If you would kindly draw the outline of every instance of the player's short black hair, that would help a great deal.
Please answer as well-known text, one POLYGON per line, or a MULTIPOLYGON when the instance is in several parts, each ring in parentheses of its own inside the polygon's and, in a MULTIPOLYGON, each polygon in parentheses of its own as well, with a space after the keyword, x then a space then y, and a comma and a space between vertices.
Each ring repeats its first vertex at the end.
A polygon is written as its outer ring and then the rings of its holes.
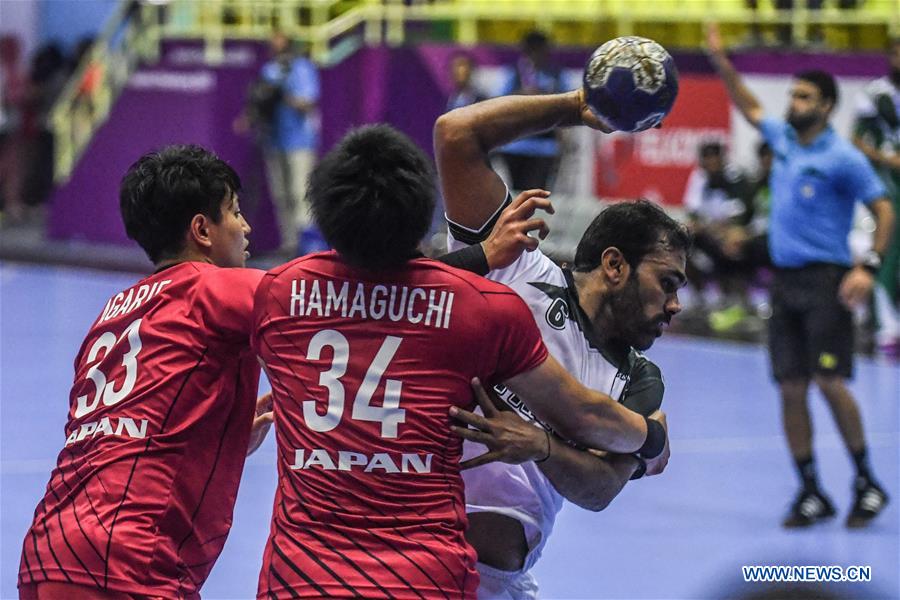
POLYGON ((546 34, 537 30, 531 30, 522 38, 521 45, 522 49, 526 54, 534 51, 543 51, 549 49, 550 41, 546 34))
POLYGON ((141 246, 153 262, 176 255, 184 249, 185 235, 194 216, 202 213, 218 224, 222 216, 221 205, 224 199, 241 189, 241 182, 235 170, 213 153, 197 145, 172 145, 144 155, 131 166, 123 177, 120 187, 120 208, 127 235, 141 246))
POLYGON ((702 157, 716 156, 720 157, 724 155, 724 147, 722 143, 718 141, 708 141, 702 143, 699 148, 699 155, 702 157))
POLYGON ((837 105, 839 97, 838 90, 835 78, 830 73, 820 70, 806 70, 795 74, 794 78, 811 83, 817 87, 823 100, 830 100, 833 107, 837 105))
POLYGON ((415 255, 418 244, 430 227, 435 201, 435 187, 433 173, 429 159, 408 137, 388 125, 378 124, 358 128, 351 131, 321 160, 311 175, 307 194, 314 219, 326 241, 351 265, 374 270, 399 266, 415 255))
POLYGON ((476 63, 474 56, 469 52, 465 50, 454 50, 449 57, 447 64, 451 65, 458 59, 463 59, 467 62, 474 67, 476 63))
POLYGON ((657 205, 645 199, 615 203, 604 210, 591 222, 577 246, 574 262, 574 271, 591 271, 601 263, 602 254, 607 248, 615 247, 620 250, 631 267, 636 269, 646 255, 654 251, 661 239, 674 250, 682 250, 687 254, 690 250, 692 239, 688 229, 668 215, 657 205))

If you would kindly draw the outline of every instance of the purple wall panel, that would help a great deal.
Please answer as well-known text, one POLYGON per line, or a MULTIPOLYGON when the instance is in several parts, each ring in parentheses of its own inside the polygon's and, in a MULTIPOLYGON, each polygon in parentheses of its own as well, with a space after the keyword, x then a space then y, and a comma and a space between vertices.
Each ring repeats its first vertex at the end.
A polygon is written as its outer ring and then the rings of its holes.
POLYGON ((325 70, 321 74, 321 112, 322 128, 320 142, 320 151, 327 151, 351 128, 365 123, 379 120, 384 109, 384 93, 382 89, 386 84, 386 51, 382 49, 373 49, 358 52, 335 67, 325 70))
POLYGON ((397 49, 393 58, 390 79, 390 98, 388 104, 387 121, 411 137, 429 155, 433 154, 433 126, 436 119, 444 110, 447 97, 422 59, 423 52, 413 48, 397 49))
POLYGON ((446 95, 423 60, 421 51, 414 48, 400 48, 396 49, 374 48, 358 52, 337 66, 322 72, 322 106, 322 151, 328 151, 350 128, 369 123, 387 122, 407 134, 427 152, 431 153, 431 131, 434 121, 443 111, 446 95))
POLYGON ((261 46, 253 44, 228 45, 226 51, 243 49, 246 64, 214 68, 203 65, 189 65, 183 60, 177 64, 170 60, 174 49, 200 48, 190 44, 166 44, 161 64, 152 67, 140 69, 117 101, 107 121, 98 131, 67 183, 55 190, 51 202, 48 232, 51 238, 114 244, 130 244, 122 225, 118 207, 118 188, 120 179, 129 166, 145 152, 173 143, 196 143, 215 151, 238 171, 243 180, 242 207, 254 227, 250 246, 257 251, 277 247, 278 240, 259 151, 249 137, 235 134, 231 125, 242 109, 248 85, 257 72, 264 53, 261 46), (193 78, 194 84, 212 76, 214 84, 210 86, 194 85, 186 89, 153 83, 167 76, 193 78), (135 85, 136 79, 144 84, 135 85))
POLYGON ((116 104, 106 124, 98 131, 68 183, 56 191, 53 199, 50 232, 52 237, 63 239, 79 238, 91 241, 123 243, 127 240, 118 210, 118 181, 130 164, 143 153, 166 144, 192 142, 200 143, 210 107, 208 98, 197 95, 174 95, 170 92, 126 90, 116 104))
POLYGON ((779 51, 755 51, 733 55, 733 61, 736 68, 742 72, 761 74, 776 74, 790 75, 803 70, 819 69, 829 72, 836 76, 863 77, 877 78, 886 75, 888 68, 888 62, 885 53, 836 54, 822 53, 799 53, 779 51))

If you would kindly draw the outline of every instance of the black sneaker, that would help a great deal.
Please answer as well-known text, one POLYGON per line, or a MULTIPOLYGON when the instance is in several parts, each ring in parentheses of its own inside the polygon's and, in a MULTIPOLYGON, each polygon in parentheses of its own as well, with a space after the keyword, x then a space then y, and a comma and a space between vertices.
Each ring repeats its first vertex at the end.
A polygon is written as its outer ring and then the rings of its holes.
POLYGON ((857 478, 855 484, 855 500, 850 513, 847 518, 846 523, 847 528, 860 528, 865 526, 881 512, 888 503, 889 499, 885 492, 872 481, 864 478, 857 478))
POLYGON ((832 517, 836 514, 833 506, 828 498, 818 490, 801 490, 790 509, 782 524, 786 528, 794 528, 807 527, 832 517))

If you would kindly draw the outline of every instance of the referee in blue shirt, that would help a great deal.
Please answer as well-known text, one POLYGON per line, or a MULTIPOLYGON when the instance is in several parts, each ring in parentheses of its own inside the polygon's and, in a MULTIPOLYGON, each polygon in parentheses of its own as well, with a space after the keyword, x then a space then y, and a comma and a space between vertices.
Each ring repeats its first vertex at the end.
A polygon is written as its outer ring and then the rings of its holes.
POLYGON ((858 471, 854 482, 855 500, 847 519, 847 527, 862 527, 881 512, 889 499, 870 471, 859 408, 845 382, 852 375, 853 345, 853 323, 851 309, 867 300, 893 229, 894 215, 886 191, 863 154, 848 141, 838 136, 828 122, 839 96, 833 76, 821 71, 806 71, 794 76, 786 120, 766 118, 756 97, 748 90, 725 54, 716 26, 708 31, 709 56, 725 84, 733 103, 748 122, 757 128, 774 151, 774 164, 770 178, 771 202, 769 249, 776 271, 771 293, 773 311, 769 331, 769 348, 774 375, 781 392, 784 428, 803 485, 782 525, 786 527, 806 527, 836 514, 833 506, 819 486, 812 448, 812 428, 806 399, 810 381, 814 381, 826 399, 858 471), (864 202, 877 222, 872 251, 855 265, 851 258, 848 239, 856 201, 864 202))

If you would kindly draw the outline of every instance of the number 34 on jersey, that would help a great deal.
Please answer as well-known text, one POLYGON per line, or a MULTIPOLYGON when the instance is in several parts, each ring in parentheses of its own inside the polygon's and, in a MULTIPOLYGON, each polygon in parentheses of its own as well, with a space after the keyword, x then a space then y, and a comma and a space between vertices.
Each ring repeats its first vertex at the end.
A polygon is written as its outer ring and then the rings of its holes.
MULTIPOLYGON (((380 423, 380 436, 385 439, 397 439, 399 425, 406 421, 406 410, 400 407, 403 382, 395 379, 385 379, 382 406, 372 404, 373 395, 381 385, 383 376, 403 341, 402 337, 386 336, 370 365, 354 397, 350 419, 380 423)), ((317 400, 307 399, 302 402, 303 420, 309 429, 316 432, 328 432, 338 427, 344 415, 347 391, 342 379, 350 360, 350 345, 344 334, 332 329, 318 331, 311 339, 306 356, 307 360, 319 360, 324 349, 330 348, 333 357, 329 368, 320 373, 318 383, 328 394, 325 414, 317 412, 317 400)), ((348 450, 295 449, 293 463, 289 467, 294 470, 319 469, 325 470, 397 473, 426 473, 431 471, 432 454, 401 453, 376 453, 370 455, 348 450)))

